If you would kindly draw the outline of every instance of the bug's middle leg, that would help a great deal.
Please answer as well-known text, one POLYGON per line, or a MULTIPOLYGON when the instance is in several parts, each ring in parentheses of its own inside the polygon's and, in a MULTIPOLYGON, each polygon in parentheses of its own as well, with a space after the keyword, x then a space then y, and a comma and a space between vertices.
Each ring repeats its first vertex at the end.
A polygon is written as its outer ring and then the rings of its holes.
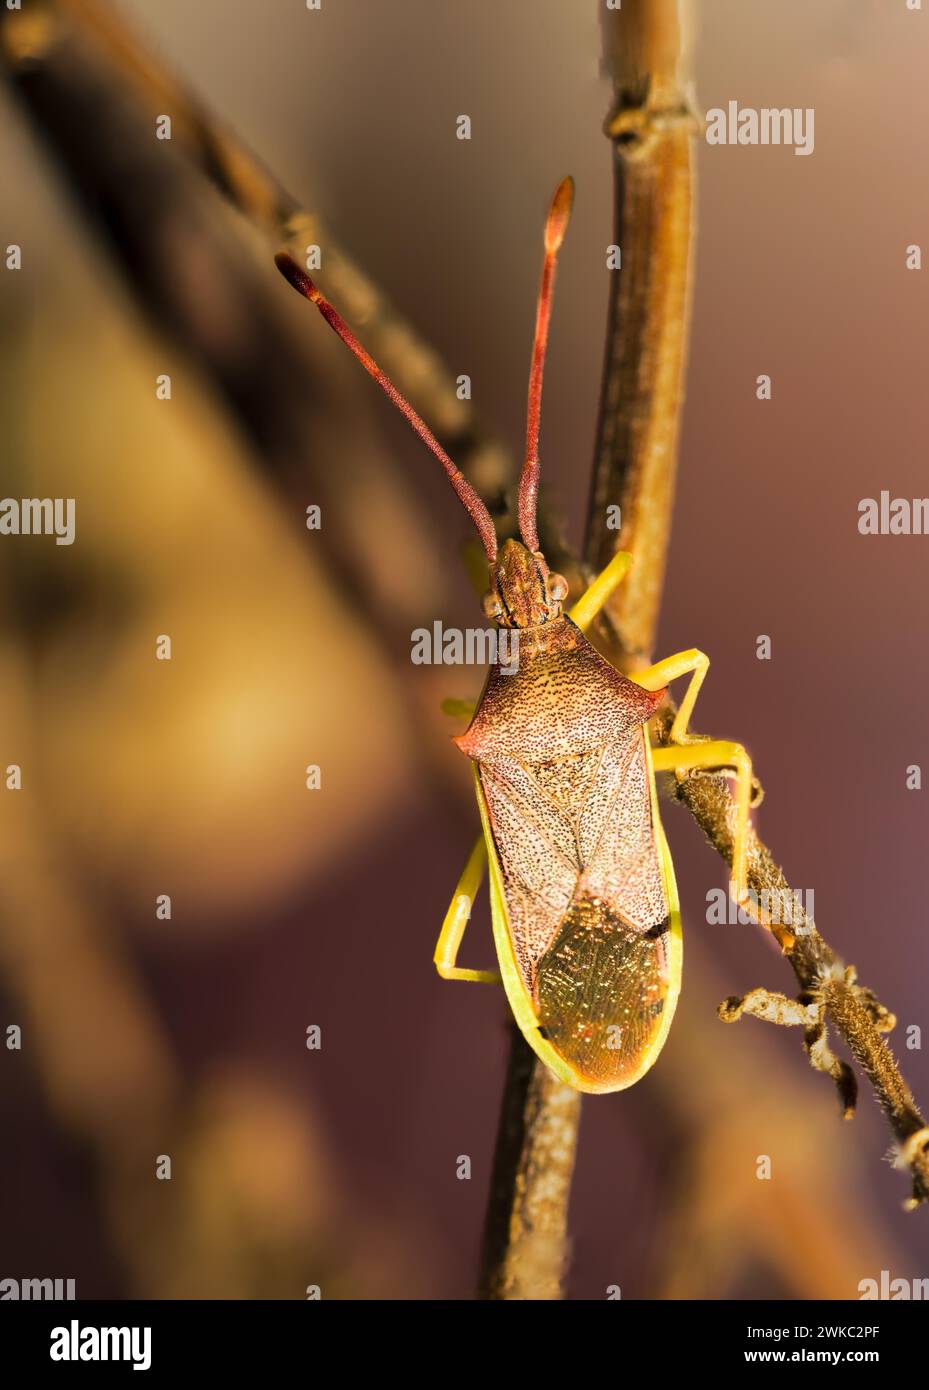
POLYGON ((709 658, 698 649, 690 649, 671 656, 633 675, 636 683, 649 690, 660 690, 678 677, 689 674, 691 678, 669 732, 670 745, 653 750, 653 765, 656 771, 673 771, 679 775, 699 769, 724 771, 735 777, 736 816, 733 832, 732 895, 739 904, 747 904, 750 900, 747 876, 747 845, 753 785, 752 763, 743 745, 730 741, 709 739, 689 733, 688 728, 695 703, 709 666, 709 658))
POLYGON ((631 677, 637 684, 650 691, 658 691, 680 676, 691 674, 691 679, 677 711, 669 733, 670 742, 679 746, 703 742, 705 737, 688 733, 688 727, 695 704, 709 667, 709 657, 698 649, 689 649, 673 655, 643 670, 634 672, 631 677))
POLYGON ((747 876, 747 845, 753 782, 751 759, 743 746, 731 741, 709 739, 681 745, 664 746, 653 749, 652 760, 655 771, 673 771, 679 775, 696 770, 718 771, 734 775, 736 783, 735 796, 735 822, 733 830, 732 877, 730 890, 735 901, 741 905, 752 905, 747 876))
POLYGON ((499 983, 500 977, 496 971, 476 970, 457 966, 457 956, 487 864, 486 847, 482 831, 475 842, 455 889, 440 932, 434 954, 436 969, 443 979, 474 982, 499 983))

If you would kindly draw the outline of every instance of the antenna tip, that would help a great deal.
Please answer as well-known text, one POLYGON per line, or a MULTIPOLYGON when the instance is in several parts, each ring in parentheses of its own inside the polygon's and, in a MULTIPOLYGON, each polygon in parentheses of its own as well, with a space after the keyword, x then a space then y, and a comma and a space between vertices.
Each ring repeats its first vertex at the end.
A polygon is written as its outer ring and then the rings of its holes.
POLYGON ((315 303, 320 297, 320 293, 312 280, 287 252, 278 252, 274 259, 277 267, 286 280, 299 292, 315 303))
POLYGON ((549 211, 545 231, 545 252, 552 253, 559 250, 565 235, 574 200, 574 182, 572 177, 568 176, 561 181, 554 194, 549 211))

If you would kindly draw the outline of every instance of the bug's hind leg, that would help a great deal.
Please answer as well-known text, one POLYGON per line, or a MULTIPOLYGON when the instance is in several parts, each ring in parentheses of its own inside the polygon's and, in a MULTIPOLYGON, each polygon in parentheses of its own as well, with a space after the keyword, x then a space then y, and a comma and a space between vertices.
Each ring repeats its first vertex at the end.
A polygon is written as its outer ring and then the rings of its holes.
POLYGON ((626 574, 632 562, 632 556, 630 552, 618 551, 603 570, 593 581, 581 597, 569 611, 568 615, 582 632, 586 632, 597 615, 626 574))
POLYGON ((857 1083, 851 1068, 834 1054, 829 1046, 826 1029, 825 1002, 820 994, 812 993, 802 995, 797 1000, 762 988, 755 988, 743 997, 728 997, 718 1008, 719 1017, 725 1022, 735 1022, 744 1014, 777 1024, 804 1027, 804 1045, 814 1068, 829 1074, 835 1082, 845 1118, 852 1118, 857 1098, 857 1083))
POLYGON ((679 775, 699 769, 722 772, 735 777, 735 820, 733 831, 732 877, 730 891, 736 902, 753 910, 755 906, 748 887, 747 870, 747 847, 753 780, 751 759, 743 746, 734 742, 710 739, 655 748, 651 751, 654 771, 672 771, 679 775))
POLYGON ((483 831, 478 837, 470 853, 452 897, 434 952, 434 962, 439 975, 444 979, 474 982, 499 983, 500 977, 496 971, 475 970, 456 966, 457 957, 475 899, 488 864, 483 831))

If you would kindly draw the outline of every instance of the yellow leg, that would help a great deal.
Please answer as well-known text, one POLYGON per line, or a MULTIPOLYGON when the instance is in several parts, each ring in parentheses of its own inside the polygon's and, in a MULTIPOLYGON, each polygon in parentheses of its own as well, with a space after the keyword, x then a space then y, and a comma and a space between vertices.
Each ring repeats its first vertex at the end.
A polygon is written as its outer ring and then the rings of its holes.
POLYGON ((434 962, 438 972, 443 979, 475 982, 498 983, 500 979, 498 972, 476 970, 458 967, 456 961, 462 940, 487 863, 483 831, 478 837, 465 865, 445 917, 434 954, 434 962))
POLYGON ((650 691, 660 690, 680 676, 692 673, 692 678, 675 716, 669 735, 672 744, 686 745, 705 741, 703 737, 688 733, 688 727, 695 703, 709 666, 709 657, 697 649, 690 649, 669 657, 648 668, 633 673, 632 678, 637 684, 650 691))
POLYGON ((628 552, 618 551, 601 573, 595 578, 582 596, 567 614, 582 632, 586 632, 596 616, 626 574, 632 562, 632 555, 628 552))
POLYGON ((752 763, 746 751, 739 743, 719 740, 708 740, 656 748, 651 752, 655 771, 673 771, 679 775, 697 769, 715 770, 733 773, 736 779, 736 813, 733 837, 732 877, 729 890, 737 903, 751 905, 747 879, 747 840, 752 789, 752 763))
POLYGON ((680 676, 691 674, 690 682, 676 714, 669 733, 672 746, 653 749, 653 764, 656 771, 671 770, 680 775, 695 769, 709 769, 732 772, 736 779, 736 817, 733 835, 733 853, 731 891, 738 904, 750 901, 747 880, 747 840, 752 789, 752 763, 746 751, 739 743, 708 739, 689 733, 688 727, 695 703, 709 666, 709 658, 697 649, 691 649, 671 656, 644 670, 635 673, 633 679, 642 687, 653 691, 661 689, 680 676))

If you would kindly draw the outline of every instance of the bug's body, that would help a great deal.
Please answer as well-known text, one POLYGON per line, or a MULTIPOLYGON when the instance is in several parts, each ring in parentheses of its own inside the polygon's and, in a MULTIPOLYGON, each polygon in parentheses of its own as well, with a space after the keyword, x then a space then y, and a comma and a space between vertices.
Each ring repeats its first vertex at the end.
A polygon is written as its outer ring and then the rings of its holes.
POLYGON ((519 669, 513 674, 493 666, 469 730, 454 741, 475 763, 479 803, 490 865, 494 932, 502 979, 514 1013, 532 1047, 559 1076, 586 1091, 609 1091, 633 1084, 650 1065, 667 1034, 679 990, 681 949, 675 884, 658 814, 646 723, 665 694, 647 692, 604 662, 569 618, 561 617, 519 631, 519 669))
POLYGON ((734 896, 746 901, 746 835, 751 787, 751 764, 741 744, 696 738, 688 733, 689 718, 709 660, 694 648, 627 678, 608 664, 582 635, 625 572, 631 557, 620 551, 565 617, 566 580, 549 571, 536 534, 541 389, 556 259, 571 209, 574 185, 568 178, 558 186, 549 211, 530 377, 526 454, 519 484, 517 515, 522 543, 510 538, 499 549, 492 518, 477 493, 308 276, 284 253, 277 259, 284 276, 316 306, 438 458, 480 535, 490 570, 483 611, 502 627, 519 630, 518 665, 493 666, 470 726, 456 741, 475 765, 482 834, 468 858, 442 927, 433 959, 446 979, 496 982, 497 974, 457 966, 457 955, 485 865, 489 863, 492 917, 500 974, 517 1022, 530 1046, 558 1077, 582 1091, 607 1092, 630 1086, 652 1065, 667 1035, 681 983, 681 932, 674 875, 658 812, 654 772, 664 770, 682 774, 697 768, 734 769, 738 782, 732 852, 734 896), (692 679, 663 746, 651 749, 647 726, 670 681, 687 673, 692 679))

